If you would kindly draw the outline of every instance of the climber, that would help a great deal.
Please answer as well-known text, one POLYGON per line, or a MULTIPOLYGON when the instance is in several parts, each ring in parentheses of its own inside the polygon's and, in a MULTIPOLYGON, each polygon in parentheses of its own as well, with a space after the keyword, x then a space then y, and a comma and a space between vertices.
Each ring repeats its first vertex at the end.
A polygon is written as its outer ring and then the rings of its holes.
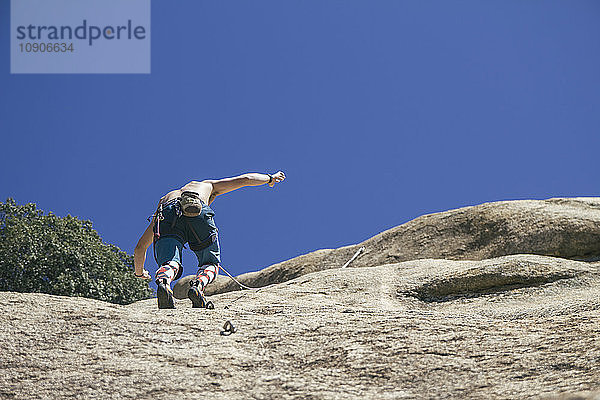
POLYGON ((144 267, 148 247, 154 243, 154 257, 159 266, 155 278, 157 286, 158 309, 174 308, 173 293, 169 284, 182 276, 182 250, 186 242, 197 257, 199 268, 195 278, 190 283, 188 294, 194 308, 205 308, 207 303, 204 297, 204 290, 209 283, 213 282, 218 274, 221 262, 217 228, 213 220, 214 212, 209 206, 216 197, 243 187, 267 184, 271 187, 285 179, 285 174, 281 171, 274 174, 249 173, 234 177, 216 180, 192 181, 181 188, 171 191, 160 199, 157 210, 151 218, 150 224, 140 238, 134 250, 134 259, 135 277, 150 280, 150 274, 144 267))

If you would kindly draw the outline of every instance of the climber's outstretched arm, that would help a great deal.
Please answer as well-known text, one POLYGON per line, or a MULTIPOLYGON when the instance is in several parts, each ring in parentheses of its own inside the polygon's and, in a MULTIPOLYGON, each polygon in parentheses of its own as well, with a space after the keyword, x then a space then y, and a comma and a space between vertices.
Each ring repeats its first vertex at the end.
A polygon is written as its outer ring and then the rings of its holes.
POLYGON ((211 197, 218 196, 246 186, 259 186, 268 183, 270 187, 271 187, 285 179, 285 175, 281 170, 272 175, 259 173, 247 173, 239 176, 217 180, 210 180, 204 181, 212 184, 213 188, 211 197))

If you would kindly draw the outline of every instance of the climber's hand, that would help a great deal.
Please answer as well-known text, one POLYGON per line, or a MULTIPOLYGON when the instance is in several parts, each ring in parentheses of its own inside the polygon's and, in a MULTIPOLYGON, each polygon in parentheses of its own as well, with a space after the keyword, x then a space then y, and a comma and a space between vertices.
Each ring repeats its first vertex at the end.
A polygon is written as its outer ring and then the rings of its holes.
POLYGON ((285 181, 285 175, 282 171, 278 171, 277 173, 271 175, 273 179, 271 183, 269 183, 269 186, 272 187, 277 183, 282 182, 284 179, 285 181))

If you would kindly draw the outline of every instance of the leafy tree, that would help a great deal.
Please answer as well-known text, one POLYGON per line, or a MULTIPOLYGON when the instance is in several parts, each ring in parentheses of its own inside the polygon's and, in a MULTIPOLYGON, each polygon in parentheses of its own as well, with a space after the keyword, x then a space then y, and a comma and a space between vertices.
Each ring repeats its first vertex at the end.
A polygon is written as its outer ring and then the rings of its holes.
POLYGON ((113 245, 104 243, 89 221, 70 216, 59 217, 51 213, 46 215, 33 204, 17 205, 15 201, 9 198, 5 203, 0 202, 0 291, 35 292, 69 296, 81 296, 121 304, 125 304, 151 297, 152 291, 146 283, 134 277, 132 272, 133 257, 113 245))

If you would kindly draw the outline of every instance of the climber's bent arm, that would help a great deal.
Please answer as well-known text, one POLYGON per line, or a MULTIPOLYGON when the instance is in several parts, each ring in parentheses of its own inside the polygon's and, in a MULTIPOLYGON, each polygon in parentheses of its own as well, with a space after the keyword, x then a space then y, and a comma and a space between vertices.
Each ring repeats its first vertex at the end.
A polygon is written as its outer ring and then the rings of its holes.
POLYGON ((135 275, 142 275, 144 271, 144 267, 146 256, 146 252, 148 248, 153 242, 153 236, 154 218, 140 238, 134 250, 134 259, 135 275))

